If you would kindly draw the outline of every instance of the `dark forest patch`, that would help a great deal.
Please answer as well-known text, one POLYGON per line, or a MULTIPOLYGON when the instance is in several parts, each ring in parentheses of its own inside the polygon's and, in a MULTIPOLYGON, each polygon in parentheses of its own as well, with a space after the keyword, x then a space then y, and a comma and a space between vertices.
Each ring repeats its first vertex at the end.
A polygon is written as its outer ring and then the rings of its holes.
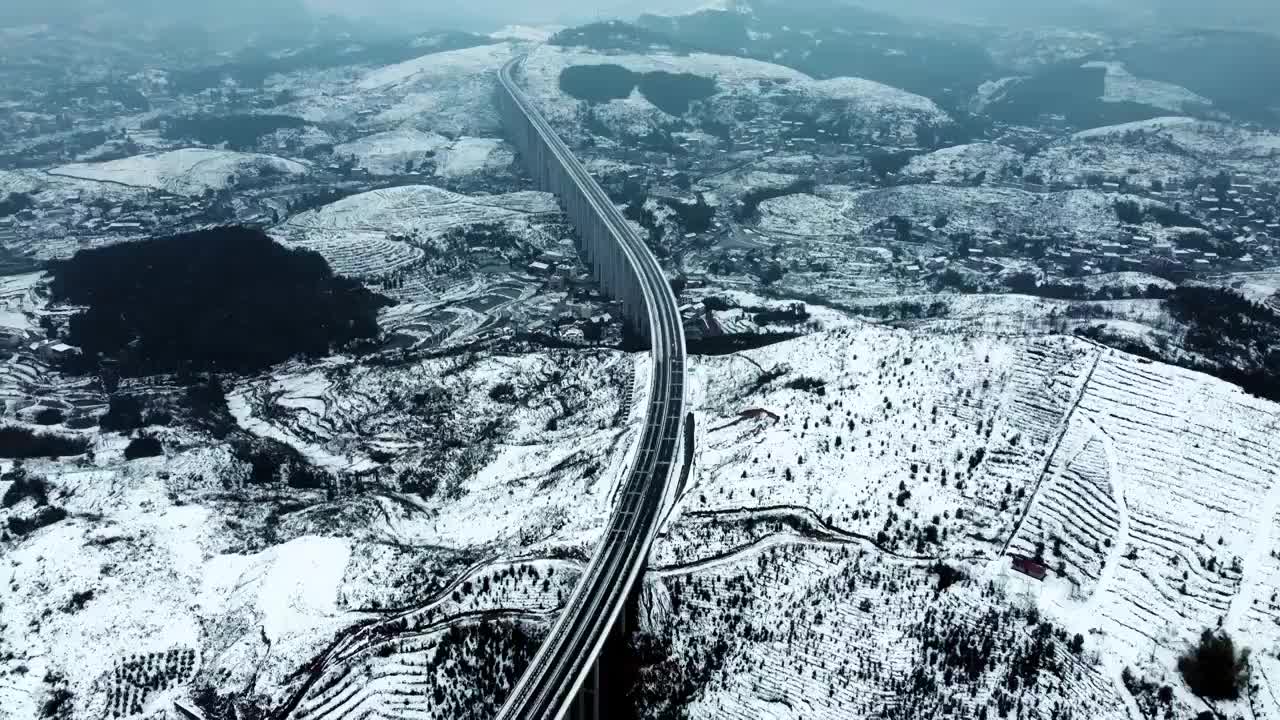
POLYGON ((1139 43, 1121 52, 1119 58, 1130 72, 1141 77, 1177 84, 1211 100, 1217 107, 1241 118, 1275 125, 1280 122, 1280 109, 1273 94, 1263 89, 1274 87, 1276 73, 1280 65, 1280 38, 1264 33, 1222 30, 1197 30, 1158 40, 1139 43))
POLYGON ((718 89, 715 79, 687 73, 672 73, 661 71, 638 73, 616 64, 572 65, 562 70, 559 81, 560 89, 570 96, 593 104, 626 98, 638 87, 644 97, 665 113, 677 116, 687 113, 692 103, 713 96, 718 89))
POLYGON ((240 151, 252 149, 261 137, 282 129, 296 129, 306 127, 309 123, 301 118, 287 115, 271 114, 240 114, 222 115, 208 114, 176 117, 157 122, 164 138, 177 141, 193 141, 207 145, 218 145, 225 143, 229 149, 240 151))
POLYGON ((1077 330, 1078 334, 1127 352, 1211 375, 1236 385, 1258 397, 1280 402, 1280 315, 1268 307, 1251 301, 1233 290, 1218 287, 1182 286, 1172 290, 1164 302, 1165 310, 1187 329, 1181 348, 1161 350, 1109 332, 1105 325, 1095 325, 1077 330))
POLYGON ((717 85, 714 79, 688 73, 670 73, 663 70, 641 74, 638 85, 641 93, 652 103, 666 113, 677 116, 685 114, 693 102, 711 97, 717 90, 717 85))
POLYGON ((680 49, 670 36, 621 21, 607 21, 588 24, 559 31, 547 42, 552 45, 565 46, 580 46, 603 51, 632 51, 644 53, 656 47, 680 49))
POLYGON ((1046 115, 1061 115, 1073 124, 1088 127, 1104 126, 1144 120, 1168 114, 1168 111, 1131 102, 1104 102, 1106 69, 1102 67, 1083 67, 1080 60, 1048 67, 1029 78, 1010 87, 1005 96, 993 104, 987 111, 994 117, 1005 122, 1029 124, 1037 123, 1046 115))
POLYGON ((170 76, 170 87, 177 93, 193 93, 231 81, 242 86, 257 87, 273 74, 293 72, 310 68, 324 68, 356 65, 377 66, 391 65, 430 54, 496 43, 492 38, 465 32, 445 32, 431 36, 429 49, 418 43, 425 38, 417 35, 354 43, 351 38, 334 38, 285 56, 273 55, 266 48, 254 47, 246 49, 227 62, 173 72, 170 76))
POLYGON ((225 227, 77 252, 71 259, 51 264, 53 301, 86 307, 69 322, 69 341, 83 350, 81 362, 71 371, 91 371, 99 358, 113 360, 124 376, 187 371, 255 372, 296 356, 319 357, 354 340, 378 336, 377 311, 389 301, 349 279, 335 276, 323 258, 314 252, 283 247, 257 229, 225 227))
POLYGON ((18 426, 7 425, 0 428, 0 457, 16 459, 71 456, 83 454, 88 448, 88 442, 80 437, 46 432, 39 432, 18 426))
POLYGON ((26 193, 16 193, 10 192, 4 199, 0 199, 0 217, 7 217, 29 208, 34 207, 35 204, 32 196, 26 193))
POLYGON ((752 333, 730 334, 687 340, 687 354, 698 356, 712 356, 725 355, 775 344, 800 337, 800 333, 782 332, 773 332, 769 333, 752 333))
POLYGON ((622 66, 613 64, 602 64, 598 65, 577 65, 564 68, 560 74, 559 83, 561 91, 577 99, 592 103, 602 103, 628 97, 637 83, 636 73, 622 66))
POLYGON ((775 187, 757 188, 749 190, 743 195, 735 212, 737 219, 741 221, 757 219, 760 204, 768 200, 795 194, 811 193, 815 186, 814 181, 807 179, 801 179, 783 187, 775 187))
POLYGON ((156 438, 148 436, 133 439, 126 448, 124 454, 126 460, 132 460, 149 457, 155 457, 163 455, 163 447, 161 442, 156 438))

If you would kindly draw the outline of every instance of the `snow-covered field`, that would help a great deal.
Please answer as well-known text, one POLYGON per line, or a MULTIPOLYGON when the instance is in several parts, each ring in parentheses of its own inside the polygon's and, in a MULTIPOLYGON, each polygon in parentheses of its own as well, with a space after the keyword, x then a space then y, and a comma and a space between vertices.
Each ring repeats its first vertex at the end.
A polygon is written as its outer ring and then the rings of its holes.
MULTIPOLYGON (((28 461, 24 471, 47 482, 47 499, 6 501, 0 521, 34 516, 43 504, 64 509, 70 516, 31 533, 6 534, 0 562, 0 666, 13 672, 0 673, 0 703, 15 718, 36 717, 57 687, 70 692, 70 718, 133 717, 165 711, 176 698, 190 703, 195 688, 211 686, 261 708, 280 709, 296 698, 298 717, 323 715, 339 686, 363 703, 401 705, 396 680, 353 684, 361 664, 401 663, 390 675, 423 682, 422 660, 452 647, 460 662, 496 662, 506 675, 467 673, 447 691, 460 698, 450 711, 429 693, 420 698, 424 710, 446 718, 495 689, 508 687, 518 669, 511 643, 542 626, 563 601, 601 529, 639 423, 646 357, 606 351, 452 357, 395 366, 360 366, 341 359, 281 371, 269 379, 238 384, 228 395, 231 413, 249 434, 291 445, 334 478, 326 491, 253 484, 248 464, 228 446, 182 427, 151 428, 170 452, 164 457, 124 461, 125 436, 85 431, 94 453, 77 458, 28 461), (452 646, 460 635, 487 638, 485 648, 452 646), (296 672, 315 657, 327 657, 314 674, 296 672)), ((0 495, 12 486, 13 462, 3 462, 0 495)))
POLYGON ((160 153, 146 154, 107 162, 65 165, 48 170, 49 175, 66 177, 138 188, 162 190, 176 194, 194 196, 209 190, 220 190, 233 185, 241 178, 271 175, 301 175, 308 172, 308 166, 301 162, 265 155, 199 148, 187 148, 160 153))
POLYGON ((616 415, 631 413, 620 405, 631 381, 633 358, 623 355, 562 353, 474 358, 444 358, 397 369, 370 368, 341 362, 241 387, 228 400, 239 423, 254 434, 273 438, 295 447, 319 467, 347 473, 378 473, 392 477, 405 468, 428 468, 439 493, 422 500, 418 520, 387 518, 368 530, 384 533, 402 543, 476 547, 519 546, 548 542, 568 543, 589 542, 606 511, 613 469, 622 461, 633 427, 613 425, 616 415), (512 400, 494 400, 490 395, 503 383, 511 383, 512 400), (396 460, 372 460, 390 455, 396 460))

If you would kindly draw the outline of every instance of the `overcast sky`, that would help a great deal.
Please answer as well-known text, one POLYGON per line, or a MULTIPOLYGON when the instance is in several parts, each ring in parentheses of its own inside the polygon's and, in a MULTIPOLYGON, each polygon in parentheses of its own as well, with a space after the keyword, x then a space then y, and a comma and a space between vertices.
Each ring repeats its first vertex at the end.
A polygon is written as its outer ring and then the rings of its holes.
MULTIPOLYGON (((104 14, 120 19, 186 20, 214 25, 232 22, 265 25, 303 16, 308 12, 358 18, 410 30, 447 27, 487 31, 508 24, 567 24, 612 17, 633 17, 644 12, 675 12, 696 10, 715 0, 0 0, 0 24, 74 20, 104 14)), ((1074 16, 1091 24, 1103 16, 1118 22, 1155 22, 1280 30, 1280 0, 848 0, 873 9, 951 20, 1002 20, 1012 22, 1033 22, 1041 18, 1056 24, 1070 23, 1074 16)), ((817 2, 821 0, 762 0, 768 2, 817 2)))

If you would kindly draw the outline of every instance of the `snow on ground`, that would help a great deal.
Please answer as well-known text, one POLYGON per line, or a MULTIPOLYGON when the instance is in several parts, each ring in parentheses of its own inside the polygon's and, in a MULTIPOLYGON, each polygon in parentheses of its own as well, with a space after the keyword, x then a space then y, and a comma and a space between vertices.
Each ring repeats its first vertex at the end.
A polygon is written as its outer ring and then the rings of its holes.
MULTIPOLYGON (((876 114, 881 119, 897 117, 907 124, 946 124, 952 120, 933 100, 884 84, 861 78, 837 77, 823 80, 814 80, 801 84, 802 91, 818 99, 849 103, 846 112, 851 115, 876 114)), ((900 135, 905 138, 909 137, 905 130, 900 135)))
POLYGON ((553 25, 543 26, 509 25, 490 34, 489 37, 498 40, 507 40, 540 43, 545 43, 558 32, 564 29, 564 26, 553 25))
POLYGON ((1136 77, 1126 69, 1123 63, 1115 62, 1093 61, 1083 64, 1083 68, 1103 68, 1106 72, 1104 82, 1105 90, 1101 99, 1105 102, 1124 102, 1145 105, 1177 113, 1206 109, 1212 105, 1212 101, 1176 84, 1136 77))
POLYGON ((514 46, 508 42, 438 53, 373 71, 350 90, 360 98, 356 102, 368 102, 372 98, 383 98, 375 121, 386 124, 410 123, 425 128, 464 133, 497 128, 499 123, 492 99, 496 73, 514 54, 514 46))
POLYGON ((982 175, 989 181, 1007 179, 1019 174, 1024 159, 1022 153, 1011 148, 991 143, 974 143, 945 148, 927 154, 914 156, 901 171, 902 176, 914 178, 926 178, 939 183, 962 183, 982 175))
POLYGON ((1165 117, 1086 130, 1052 144, 1029 160, 1026 170, 1040 175, 1048 181, 1081 182, 1090 172, 1112 177, 1129 177, 1131 182, 1162 181, 1166 183, 1215 174, 1223 169, 1269 179, 1280 172, 1280 133, 1240 128, 1228 124, 1185 117, 1165 117))
POLYGON ((271 232, 286 244, 310 248, 322 253, 337 273, 357 277, 377 275, 408 265, 424 257, 424 247, 431 247, 434 239, 452 228, 483 222, 519 221, 534 215, 558 212, 552 195, 536 192, 521 192, 499 195, 471 197, 424 184, 383 189, 351 196, 320 208, 296 215, 271 232))
MULTIPOLYGON (((91 433, 94 455, 60 461, 30 460, 27 472, 48 479, 49 504, 65 508, 71 516, 26 535, 7 534, 0 559, 0 704, 18 717, 36 717, 63 676, 72 699, 68 712, 75 720, 157 714, 210 683, 246 705, 276 711, 297 696, 299 716, 320 717, 345 698, 404 710, 394 676, 418 684, 438 681, 452 705, 440 705, 434 692, 419 696, 425 710, 445 719, 481 700, 487 683, 509 688, 522 664, 512 642, 531 652, 536 635, 569 596, 583 560, 598 540, 641 422, 648 358, 612 351, 556 351, 524 354, 470 354, 405 364, 357 366, 340 358, 313 365, 295 365, 230 388, 229 407, 248 433, 289 444, 308 456, 374 457, 362 467, 321 466, 335 474, 327 491, 251 483, 249 468, 229 447, 175 426, 149 429, 163 438, 170 456, 124 462, 125 436, 91 433), (498 663, 495 668, 463 671, 466 682, 422 672, 422 661, 447 654, 458 662, 498 663), (373 682, 360 681, 364 665, 377 666, 373 682), (317 659, 316 673, 297 672, 317 659), (341 469, 367 472, 355 480, 341 469)), ((0 510, 0 522, 36 513, 36 501, 26 499, 0 510)), ((0 493, 7 491, 12 463, 4 462, 0 493)))
POLYGON ((379 68, 370 72, 359 82, 357 89, 367 91, 377 91, 392 87, 402 87, 409 83, 426 83, 447 79, 455 75, 482 73, 502 64, 510 53, 510 46, 504 42, 430 54, 400 63, 379 68))
POLYGON ((75 164, 60 166, 47 171, 50 176, 61 176, 138 188, 149 188, 189 196, 201 195, 208 190, 220 190, 233 185, 240 177, 254 177, 272 174, 302 175, 308 172, 308 166, 301 162, 265 155, 199 148, 187 148, 167 152, 147 154, 99 163, 75 164))
POLYGON ((37 191, 42 185, 39 178, 31 171, 0 170, 0 193, 6 196, 11 193, 32 193, 37 191))
MULTIPOLYGON (((559 81, 563 69, 576 65, 615 64, 638 73, 658 72, 689 73, 717 80, 717 93, 705 101, 710 116, 731 117, 736 106, 750 101, 758 112, 768 115, 806 109, 848 121, 853 128, 870 136, 914 140, 917 126, 948 124, 951 118, 929 99, 869 80, 846 77, 816 80, 796 70, 758 60, 702 53, 605 54, 587 49, 542 45, 533 50, 524 64, 523 79, 526 88, 552 123, 575 138, 583 134, 578 118, 587 106, 561 92, 559 81)), ((671 118, 636 91, 631 97, 595 105, 593 110, 599 119, 616 131, 634 134, 667 124, 671 118)))
POLYGON ((516 53, 518 45, 509 41, 491 44, 444 52, 426 52, 420 57, 400 63, 371 70, 347 68, 279 79, 279 89, 288 89, 300 98, 278 110, 316 122, 353 123, 367 130, 380 131, 408 128, 450 134, 479 134, 496 132, 501 125, 492 99, 496 72, 516 53))
POLYGON ((337 589, 344 575, 350 552, 350 541, 338 538, 302 537, 254 555, 218 555, 206 564, 200 599, 202 612, 218 615, 226 611, 225 604, 241 592, 256 595, 253 602, 257 609, 264 634, 273 642, 287 635, 309 629, 314 623, 307 619, 311 616, 326 618, 337 613, 337 589))
POLYGON ((454 142, 441 152, 436 174, 445 177, 456 177, 488 171, 500 170, 510 165, 514 159, 514 153, 503 140, 494 138, 472 138, 464 137, 454 142))
POLYGON ((1086 130, 1077 133, 1072 137, 1077 140, 1092 140, 1122 138, 1126 140, 1154 138, 1171 142, 1182 151, 1195 155, 1211 157, 1240 155, 1246 157, 1268 157, 1280 152, 1280 133, 1248 129, 1214 121, 1199 120, 1186 117, 1165 117, 1086 130))
POLYGON ((374 134, 334 147, 334 155, 341 157, 351 157, 356 159, 358 167, 368 170, 372 175, 404 174, 407 165, 418 166, 435 155, 437 151, 449 145, 450 141, 439 134, 419 131, 411 128, 404 128, 374 134))
MULTIPOLYGON (((50 479, 50 503, 63 507, 71 516, 22 539, 12 538, 0 562, 0 574, 5 590, 0 607, 0 644, 17 653, 15 662, 26 666, 30 672, 8 674, 0 684, 5 709, 19 709, 15 717, 35 717, 51 688, 42 686, 47 672, 65 676, 84 717, 101 717, 117 687, 109 674, 121 661, 134 655, 200 650, 203 630, 193 602, 200 584, 203 562, 217 546, 218 520, 207 507, 172 503, 169 484, 157 473, 196 467, 216 473, 223 461, 198 449, 183 457, 150 459, 114 465, 123 443, 98 442, 99 465, 68 466, 57 462, 34 461, 27 463, 27 473, 50 479)), ((12 516, 33 507, 28 500, 0 513, 12 516)))
POLYGON ((36 272, 0 277, 0 327, 16 330, 34 330, 35 324, 32 317, 33 310, 41 304, 35 297, 45 278, 45 272, 36 272))
POLYGON ((980 84, 974 95, 969 101, 969 110, 976 114, 984 113, 991 105, 1004 99, 1010 90, 1030 79, 1030 76, 1011 76, 993 80, 984 81, 980 84))
POLYGON ((376 175, 405 174, 409 168, 417 168, 429 161, 434 162, 436 175, 451 178, 504 169, 513 161, 514 154, 502 139, 463 137, 454 141, 432 132, 424 132, 410 128, 402 128, 372 135, 335 147, 335 155, 356 158, 357 165, 376 175))
POLYGON ((630 406, 625 404, 634 366, 631 356, 563 353, 432 360, 392 370, 338 362, 240 386, 228 397, 238 422, 251 433, 285 442, 325 468, 394 474, 405 468, 428 468, 438 489, 427 493, 416 513, 383 515, 377 529, 402 543, 457 547, 521 546, 553 539, 574 545, 598 531, 615 477, 634 431, 630 406), (354 465, 335 464, 338 458, 366 458, 354 465), (510 400, 494 389, 510 382, 510 400))
POLYGON ((1116 200, 1131 199, 1142 204, 1148 202, 1140 198, 1088 190, 1075 190, 1052 193, 1034 193, 1018 189, 995 187, 945 187, 929 185, 911 185, 879 189, 852 191, 835 186, 821 188, 818 195, 796 194, 767 200, 760 205, 760 228, 768 232, 783 235, 843 235, 863 232, 895 215, 926 224, 943 215, 947 218, 946 231, 989 235, 997 229, 1005 233, 1018 231, 1033 232, 1067 231, 1084 235, 1114 232, 1120 225, 1114 209, 1116 200))
MULTIPOLYGON (((1241 646, 1268 648, 1280 639, 1276 524, 1280 522, 1280 405, 1250 397, 1225 382, 1073 339, 924 334, 865 326, 847 327, 752 351, 702 360, 694 366, 691 398, 699 412, 698 466, 675 521, 651 558, 649 606, 659 635, 696 666, 713 646, 722 661, 696 706, 698 717, 792 716, 803 705, 806 717, 864 716, 895 696, 893 681, 937 660, 914 644, 951 626, 993 634, 992 612, 1004 617, 1030 599, 1054 625, 1084 636, 1088 654, 1034 694, 1041 703, 1072 696, 1085 717, 1128 717, 1118 679, 1125 664, 1170 677, 1177 654, 1204 629, 1224 621, 1241 646), (1007 553, 1035 554, 1041 546, 1050 577, 1038 584, 1010 571, 1007 553), (938 597, 925 567, 940 559, 972 578, 938 597)), ((996 666, 1008 661, 1017 633, 997 642, 996 666)), ((938 717, 925 707, 901 717, 938 717)), ((1190 705, 1193 699, 1177 690, 1178 702, 1190 705)))
POLYGON ((304 535, 254 554, 227 554, 212 556, 206 563, 196 602, 201 619, 214 637, 208 662, 210 669, 242 683, 270 687, 283 683, 294 669, 288 662, 267 662, 273 656, 307 658, 317 650, 317 641, 365 617, 339 606, 339 591, 348 568, 352 550, 350 539, 304 535), (250 633, 238 633, 233 630, 246 625, 255 629, 250 633))

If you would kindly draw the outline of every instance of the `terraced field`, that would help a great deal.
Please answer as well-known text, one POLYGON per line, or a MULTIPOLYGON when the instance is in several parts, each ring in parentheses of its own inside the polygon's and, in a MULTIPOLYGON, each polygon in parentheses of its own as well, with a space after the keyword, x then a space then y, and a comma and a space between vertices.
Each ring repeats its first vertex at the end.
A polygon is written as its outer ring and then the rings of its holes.
POLYGON ((572 589, 581 569, 576 563, 548 561, 519 561, 478 565, 465 572, 428 603, 354 629, 338 641, 317 663, 278 716, 306 720, 366 717, 457 718, 484 717, 493 711, 531 657, 537 638, 572 589))
POLYGON ((1250 397, 1221 381, 1067 337, 1009 338, 937 335, 854 326, 702 363, 697 372, 701 418, 695 473, 677 516, 652 557, 650 577, 689 588, 653 598, 653 607, 677 609, 672 654, 703 658, 710 668, 668 692, 696 698, 697 717, 973 717, 1008 706, 999 689, 947 691, 955 682, 984 683, 961 665, 895 681, 899 668, 922 664, 905 650, 907 636, 944 655, 971 638, 985 638, 1017 655, 1020 637, 1041 643, 1034 618, 1013 636, 1002 618, 1024 612, 1053 624, 1053 637, 1080 637, 1086 651, 1037 685, 1038 717, 1127 717, 1137 710, 1118 680, 1126 664, 1175 689, 1173 706, 1189 711, 1199 702, 1177 688, 1175 658, 1206 628, 1223 627, 1248 648, 1272 648, 1280 637, 1280 554, 1276 532, 1280 515, 1280 405, 1250 397), (884 569, 878 582, 850 582, 841 593, 828 585, 854 554, 876 559, 884 569), (926 588, 938 563, 958 569, 960 581, 940 594, 910 588, 926 588), (1048 572, 1042 583, 1012 572, 1009 556, 1037 557, 1048 572), (761 627, 781 624, 790 644, 803 635, 812 646, 787 644, 761 627), (766 601, 774 591, 791 594, 771 607, 766 601), (878 657, 884 666, 866 667, 866 657, 878 657), (912 705, 894 703, 916 691, 912 705))
MULTIPOLYGON (((991 587, 964 584, 939 596, 927 562, 899 560, 865 547, 796 541, 745 554, 731 562, 693 565, 652 573, 646 596, 651 632, 663 638, 664 660, 646 667, 643 675, 655 697, 665 696, 661 688, 699 686, 688 707, 691 717, 722 719, 813 717, 975 718, 1011 704, 1008 676, 1038 643, 1058 646, 1060 662, 1035 674, 1036 696, 1025 700, 1028 716, 1087 718, 1124 718, 1126 711, 1114 685, 1094 666, 1067 653, 1060 634, 1042 627, 991 587), (985 659, 979 666, 966 665, 958 638, 965 638, 985 659)), ((660 700, 649 706, 647 717, 661 717, 666 707, 660 700)))

